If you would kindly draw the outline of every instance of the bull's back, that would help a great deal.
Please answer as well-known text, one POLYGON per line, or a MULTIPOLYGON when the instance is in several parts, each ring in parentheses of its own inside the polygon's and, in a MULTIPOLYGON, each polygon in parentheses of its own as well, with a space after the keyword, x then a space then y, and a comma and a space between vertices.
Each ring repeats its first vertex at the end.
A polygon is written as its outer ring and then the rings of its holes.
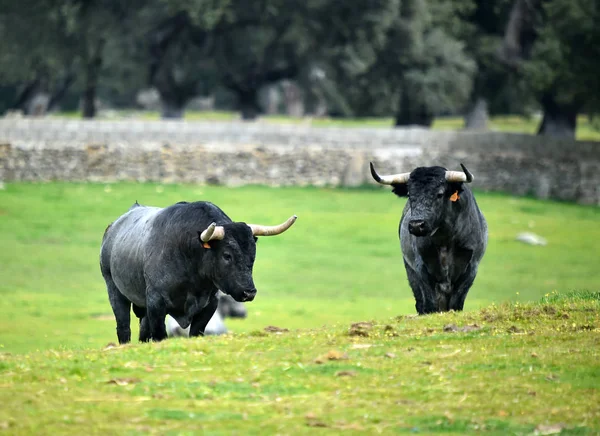
POLYGON ((121 293, 138 306, 145 307, 144 253, 144 247, 152 228, 152 221, 161 208, 139 206, 132 209, 120 217, 107 229, 102 243, 100 261, 103 275, 109 275, 121 293))

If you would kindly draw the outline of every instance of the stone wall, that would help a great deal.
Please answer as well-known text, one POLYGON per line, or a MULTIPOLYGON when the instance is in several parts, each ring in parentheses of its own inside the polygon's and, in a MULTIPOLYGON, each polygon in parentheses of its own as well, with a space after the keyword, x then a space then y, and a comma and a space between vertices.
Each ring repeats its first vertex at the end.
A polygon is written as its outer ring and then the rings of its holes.
POLYGON ((417 166, 440 165, 459 170, 462 161, 475 175, 474 188, 600 205, 600 143, 559 140, 517 134, 431 131, 418 128, 396 129, 374 128, 315 128, 308 125, 229 122, 143 121, 97 121, 42 119, 7 119, 0 119, 0 181, 40 181, 55 180, 108 182, 124 180, 198 183, 290 185, 355 186, 372 182, 368 168, 369 161, 373 161, 381 173, 408 171, 417 166))

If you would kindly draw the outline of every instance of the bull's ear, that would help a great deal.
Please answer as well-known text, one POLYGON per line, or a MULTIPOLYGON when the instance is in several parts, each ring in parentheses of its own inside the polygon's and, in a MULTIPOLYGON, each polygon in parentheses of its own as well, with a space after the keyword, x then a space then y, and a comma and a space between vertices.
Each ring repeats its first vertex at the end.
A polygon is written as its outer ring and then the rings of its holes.
POLYGON ((256 244, 258 242, 258 238, 254 236, 255 237, 253 237, 256 244))
POLYGON ((400 197, 407 197, 408 195, 408 189, 407 185, 405 183, 401 184, 392 184, 393 189, 392 190, 393 193, 400 197))

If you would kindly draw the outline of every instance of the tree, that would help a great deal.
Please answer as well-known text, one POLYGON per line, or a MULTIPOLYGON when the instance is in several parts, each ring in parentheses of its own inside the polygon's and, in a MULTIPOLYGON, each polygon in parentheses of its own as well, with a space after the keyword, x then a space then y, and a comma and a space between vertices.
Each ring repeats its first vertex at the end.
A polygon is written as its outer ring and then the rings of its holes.
POLYGON ((224 7, 212 15, 211 23, 202 22, 204 15, 199 12, 197 2, 180 2, 193 25, 192 39, 205 55, 205 59, 211 59, 219 82, 236 96, 238 107, 244 119, 254 119, 262 110, 259 103, 259 92, 263 87, 285 80, 311 78, 314 71, 327 71, 327 66, 335 63, 344 71, 365 68, 375 59, 374 51, 393 18, 393 12, 399 0, 358 1, 341 3, 334 0, 263 0, 250 2, 235 0, 218 4, 224 7))
POLYGON ((51 1, 26 0, 15 2, 8 0, 0 0, 0 8, 3 12, 0 16, 0 36, 3 48, 0 52, 0 82, 7 88, 14 88, 13 98, 6 107, 20 109, 26 114, 36 113, 42 114, 51 109, 58 103, 75 80, 74 64, 71 48, 75 41, 67 30, 68 24, 66 14, 57 13, 56 5, 51 1))
POLYGON ((575 138, 577 115, 583 111, 594 113, 599 111, 600 78, 597 73, 600 66, 600 29, 597 25, 600 15, 600 8, 595 0, 515 0, 506 28, 504 42, 501 52, 504 62, 524 78, 543 110, 543 118, 537 134, 575 138))
POLYGON ((577 115, 586 109, 591 113, 600 110, 599 99, 600 89, 600 30, 598 23, 600 19, 600 7, 595 0, 554 0, 543 3, 539 26, 537 26, 538 37, 532 47, 530 58, 524 65, 524 73, 536 94, 544 111, 544 117, 537 133, 545 135, 574 137, 577 123, 577 115))
POLYGON ((17 104, 26 106, 26 101, 31 99, 31 95, 47 92, 53 82, 55 89, 48 101, 50 107, 58 102, 61 97, 72 84, 78 85, 81 90, 83 116, 87 118, 95 116, 97 89, 106 52, 106 47, 109 42, 120 37, 122 31, 131 25, 130 20, 138 5, 136 1, 121 2, 117 0, 71 0, 67 1, 51 0, 25 0, 17 2, 2 0, 1 6, 4 13, 0 22, 0 31, 8 49, 0 60, 7 81, 26 84, 17 104))
MULTIPOLYGON (((464 44, 451 33, 454 27, 460 27, 453 22, 456 10, 444 7, 444 2, 420 0, 403 0, 398 6, 397 13, 388 15, 392 21, 385 30, 381 45, 374 45, 374 60, 368 63, 362 71, 358 70, 349 75, 338 74, 342 89, 349 89, 343 100, 355 115, 394 115, 396 125, 431 125, 436 114, 456 111, 463 105, 470 92, 475 65, 464 50, 464 44)), ((468 6, 470 0, 455 3, 468 6)))
POLYGON ((465 113, 465 128, 486 129, 489 113, 523 113, 528 105, 527 97, 529 93, 525 89, 523 80, 509 71, 499 57, 499 49, 505 34, 505 29, 511 10, 513 0, 476 0, 474 8, 466 13, 467 23, 463 36, 469 53, 476 62, 477 67, 472 90, 465 113))

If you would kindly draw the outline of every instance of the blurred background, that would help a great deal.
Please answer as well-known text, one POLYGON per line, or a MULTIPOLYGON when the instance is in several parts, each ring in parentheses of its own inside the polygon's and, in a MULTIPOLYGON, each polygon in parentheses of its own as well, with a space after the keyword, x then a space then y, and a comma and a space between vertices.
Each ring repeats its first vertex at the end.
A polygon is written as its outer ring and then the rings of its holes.
POLYGON ((0 0, 0 322, 0 348, 13 352, 62 347, 73 348, 99 347, 116 340, 115 323, 97 263, 104 228, 136 202, 163 207, 179 201, 209 200, 221 207, 233 220, 274 225, 297 213, 299 220, 291 230, 276 238, 260 238, 254 274, 259 296, 248 307, 248 319, 225 321, 232 332, 250 332, 271 325, 294 329, 393 317, 416 312, 404 269, 397 230, 404 202, 372 181, 368 167, 372 160, 380 173, 403 172, 425 164, 457 169, 462 161, 476 177, 472 187, 490 228, 488 248, 464 310, 511 301, 536 301, 555 292, 599 289, 600 189, 600 9, 597 0, 124 0, 0 0))
POLYGON ((506 130, 583 139, 599 139, 600 121, 594 115, 600 106, 600 11, 595 0, 382 0, 345 2, 337 0, 188 0, 119 1, 115 0, 0 0, 0 113, 94 117, 206 118, 254 120, 258 117, 284 116, 327 120, 370 119, 371 124, 426 127, 506 130))

